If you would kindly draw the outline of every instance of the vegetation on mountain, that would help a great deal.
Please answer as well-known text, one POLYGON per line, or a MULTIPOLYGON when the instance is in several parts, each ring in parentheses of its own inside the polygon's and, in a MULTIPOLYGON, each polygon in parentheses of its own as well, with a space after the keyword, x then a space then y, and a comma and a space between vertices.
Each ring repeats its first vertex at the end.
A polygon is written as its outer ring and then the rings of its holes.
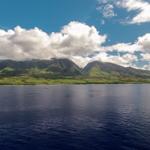
POLYGON ((129 67, 124 67, 114 64, 110 63, 106 63, 95 61, 88 64, 83 68, 81 68, 75 64, 75 63, 70 60, 66 59, 52 59, 50 60, 36 60, 20 61, 6 60, 0 61, 0 84, 15 84, 69 84, 94 84, 109 83, 107 84, 116 83, 150 83, 150 71, 146 70, 142 70, 129 67))

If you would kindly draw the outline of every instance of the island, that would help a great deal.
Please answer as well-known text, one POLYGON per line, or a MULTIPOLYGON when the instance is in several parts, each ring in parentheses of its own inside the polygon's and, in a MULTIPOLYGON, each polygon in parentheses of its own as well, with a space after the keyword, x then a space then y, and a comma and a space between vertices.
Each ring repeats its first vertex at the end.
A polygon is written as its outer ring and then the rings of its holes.
POLYGON ((128 67, 124 67, 116 64, 104 62, 96 61, 91 62, 88 64, 83 68, 80 67, 70 60, 65 58, 58 58, 60 59, 52 58, 54 59, 46 60, 26 60, 22 61, 10 60, 1 60, 0 63, 0 85, 28 85, 51 84, 123 84, 136 83, 150 83, 150 72, 149 70, 145 70, 128 67))

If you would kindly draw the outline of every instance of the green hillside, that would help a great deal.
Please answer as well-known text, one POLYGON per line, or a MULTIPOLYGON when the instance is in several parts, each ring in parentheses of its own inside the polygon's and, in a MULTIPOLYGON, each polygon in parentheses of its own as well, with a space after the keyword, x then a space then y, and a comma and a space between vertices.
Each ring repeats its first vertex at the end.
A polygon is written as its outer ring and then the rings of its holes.
POLYGON ((150 71, 145 70, 141 70, 133 68, 126 68, 115 64, 109 63, 97 62, 99 61, 92 62, 88 64, 83 68, 78 67, 75 63, 70 60, 66 59, 52 59, 50 60, 38 60, 18 61, 8 60, 0 61, 0 84, 53 84, 57 83, 57 84, 61 83, 72 84, 70 83, 79 84, 89 84, 96 83, 94 84, 107 83, 149 83, 150 81, 150 71))

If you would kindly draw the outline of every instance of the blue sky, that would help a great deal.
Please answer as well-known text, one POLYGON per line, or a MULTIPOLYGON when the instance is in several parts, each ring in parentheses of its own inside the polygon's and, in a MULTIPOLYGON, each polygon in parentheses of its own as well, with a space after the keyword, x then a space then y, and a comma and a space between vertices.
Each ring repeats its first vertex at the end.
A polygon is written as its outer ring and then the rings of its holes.
MULTIPOLYGON (((137 53, 130 52, 129 50, 125 51, 123 47, 122 51, 115 47, 113 50, 112 46, 116 46, 116 44, 127 44, 127 46, 133 47, 139 37, 149 39, 149 35, 145 37, 144 35, 150 34, 150 19, 148 11, 150 15, 150 1, 148 0, 94 0, 12 0, 1 0, 0 11, 0 26, 1 30, 8 31, 9 29, 13 30, 17 26, 26 30, 34 29, 36 27, 41 30, 47 34, 51 34, 53 32, 60 32, 63 27, 74 21, 83 24, 85 24, 90 27, 94 26, 101 36, 106 35, 107 37, 104 43, 103 41, 102 44, 103 45, 110 48, 107 49, 111 49, 112 55, 115 55, 115 51, 119 52, 119 57, 122 52, 128 53, 138 57, 137 53), (132 3, 136 4, 138 5, 133 6, 132 3), (140 18, 147 18, 144 20, 140 18)), ((144 62, 147 66, 149 65, 149 60, 150 56, 147 46, 145 51, 144 43, 140 44, 144 47, 140 48, 143 49, 142 53, 139 49, 143 56, 147 58, 144 62)), ((137 63, 139 68, 140 61, 143 66, 143 60, 136 60, 138 62, 132 63, 133 67, 137 63)), ((106 52, 102 51, 101 57, 106 57, 106 52)), ((1 55, 5 58, 4 51, 1 55)), ((148 44, 146 42, 146 47, 148 44)), ((79 55, 78 57, 83 57, 79 55)), ((88 60, 89 58, 85 58, 88 60)), ((111 57, 108 58, 111 59, 111 57)))
POLYGON ((105 19, 104 18, 100 12, 96 10, 98 4, 97 0, 21 0, 23 1, 17 0, 12 0, 14 1, 6 0, 1 0, 0 11, 0 18, 1 22, 0 26, 6 29, 12 28, 18 25, 25 28, 29 28, 38 27, 43 30, 47 32, 52 32, 59 31, 61 27, 67 24, 71 21, 78 21, 87 23, 89 25, 93 25, 104 34, 108 34, 109 38, 111 41, 111 43, 116 42, 128 42, 136 40, 137 37, 142 35, 146 33, 146 32, 150 32, 150 24, 146 23, 141 25, 123 25, 119 23, 119 20, 124 18, 122 17, 126 15, 125 10, 117 10, 119 15, 116 17, 110 19, 106 19, 106 24, 102 26, 101 21, 105 19))
POLYGON ((12 1, 8 0, 1 0, 0 11, 0 17, 1 23, 5 28, 5 26, 9 28, 18 25, 28 28, 31 28, 36 26, 48 32, 54 31, 58 31, 62 26, 74 20, 86 22, 84 21, 87 21, 89 16, 91 16, 96 7, 96 0, 95 2, 91 0, 39 0, 23 0, 25 1, 15 0, 12 1))

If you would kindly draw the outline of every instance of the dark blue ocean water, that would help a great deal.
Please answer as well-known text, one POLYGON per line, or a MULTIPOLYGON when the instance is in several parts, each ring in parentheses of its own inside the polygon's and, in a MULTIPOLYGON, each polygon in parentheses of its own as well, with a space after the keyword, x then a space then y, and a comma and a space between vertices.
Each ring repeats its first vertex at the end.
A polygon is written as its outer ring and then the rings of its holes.
POLYGON ((0 150, 150 150, 150 85, 60 85, 54 86, 0 86, 0 150))

